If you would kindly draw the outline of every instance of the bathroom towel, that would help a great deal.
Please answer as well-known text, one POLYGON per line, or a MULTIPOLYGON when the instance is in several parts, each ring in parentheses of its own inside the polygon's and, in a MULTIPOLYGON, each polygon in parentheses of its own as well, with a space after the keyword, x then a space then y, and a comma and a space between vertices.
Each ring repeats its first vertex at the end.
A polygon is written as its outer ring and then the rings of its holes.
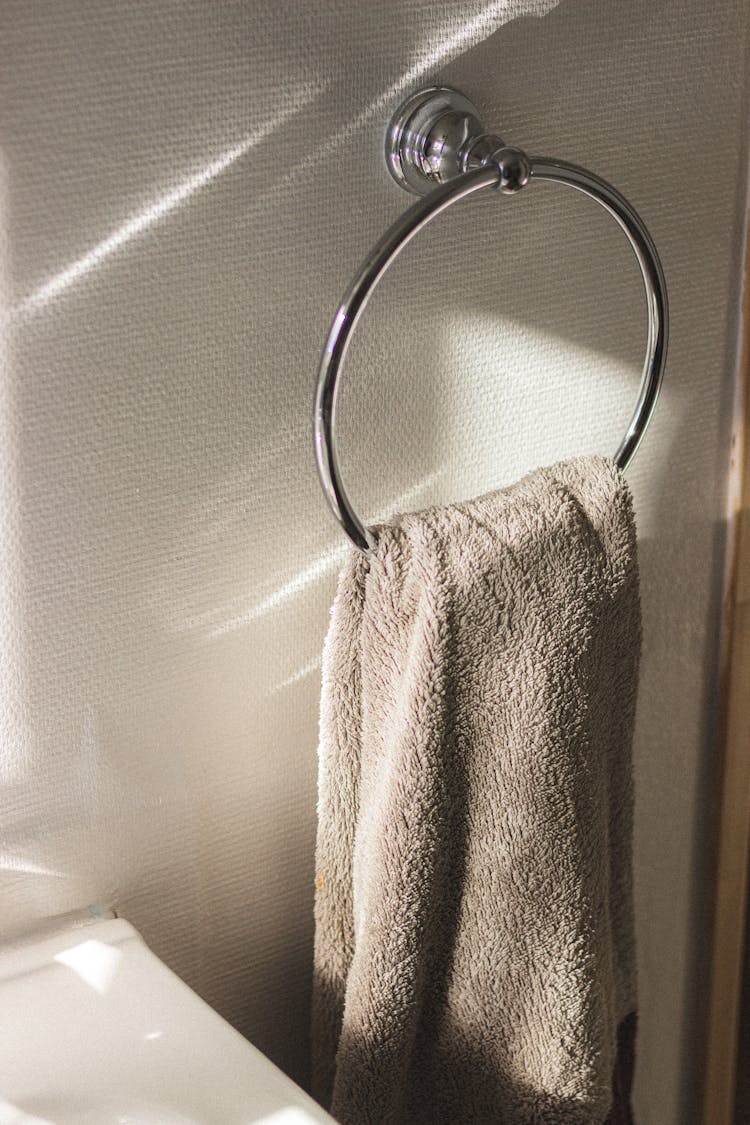
POLYGON ((632 1120, 629 1106, 636 1001, 631 880, 632 740, 640 643, 640 615, 634 518, 628 485, 611 460, 584 457, 531 473, 516 485, 471 502, 407 515, 380 529, 377 551, 371 558, 353 551, 340 577, 325 648, 321 710, 313 1011, 313 1092, 343 1125, 498 1123, 502 1125, 625 1125, 632 1120))

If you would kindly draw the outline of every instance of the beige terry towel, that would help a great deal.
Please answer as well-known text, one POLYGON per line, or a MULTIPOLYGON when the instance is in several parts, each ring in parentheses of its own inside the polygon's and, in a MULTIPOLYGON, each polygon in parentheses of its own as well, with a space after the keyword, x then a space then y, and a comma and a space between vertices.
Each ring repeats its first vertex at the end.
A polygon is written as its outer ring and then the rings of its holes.
POLYGON ((315 1094, 344 1125, 375 1123, 602 1125, 605 1119, 628 1121, 627 1106, 611 1106, 618 1028, 635 1008, 631 873, 631 753, 640 633, 635 533, 629 488, 612 461, 583 457, 531 474, 513 487, 465 504, 409 515, 382 529, 374 559, 353 552, 340 577, 325 649, 321 720, 313 1036, 315 1094))

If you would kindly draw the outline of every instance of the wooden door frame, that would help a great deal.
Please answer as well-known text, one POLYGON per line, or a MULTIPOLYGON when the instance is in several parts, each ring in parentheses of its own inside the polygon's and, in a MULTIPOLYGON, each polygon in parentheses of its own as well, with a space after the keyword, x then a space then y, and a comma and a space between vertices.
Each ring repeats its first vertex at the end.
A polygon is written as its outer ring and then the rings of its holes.
POLYGON ((731 455, 728 567, 723 610, 723 632, 721 670, 721 702, 718 755, 719 769, 715 847, 714 907, 702 1113, 702 1125, 733 1125, 737 1058, 750 848, 750 243, 747 239, 743 285, 740 363, 731 455))

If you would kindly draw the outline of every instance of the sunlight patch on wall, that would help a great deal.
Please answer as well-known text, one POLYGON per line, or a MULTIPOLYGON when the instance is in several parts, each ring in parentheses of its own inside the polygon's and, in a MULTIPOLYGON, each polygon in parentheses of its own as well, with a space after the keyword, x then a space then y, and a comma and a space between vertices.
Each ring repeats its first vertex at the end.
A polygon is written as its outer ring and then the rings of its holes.
POLYGON ((532 469, 569 457, 596 453, 613 456, 625 432, 635 407, 640 373, 639 361, 632 362, 513 319, 486 315, 451 314, 446 317, 443 346, 450 358, 444 366, 457 382, 444 399, 451 407, 439 424, 438 439, 446 449, 446 460, 458 466, 468 496, 513 483, 532 469))

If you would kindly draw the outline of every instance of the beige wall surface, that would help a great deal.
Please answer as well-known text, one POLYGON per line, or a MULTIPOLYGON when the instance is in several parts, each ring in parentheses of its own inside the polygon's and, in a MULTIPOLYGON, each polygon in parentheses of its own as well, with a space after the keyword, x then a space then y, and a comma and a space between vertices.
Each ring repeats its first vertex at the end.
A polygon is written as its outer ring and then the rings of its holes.
MULTIPOLYGON (((683 1125, 691 1120, 701 991, 717 625, 746 157, 744 108, 748 11, 744 0, 565 0, 543 17, 506 22, 506 4, 224 0, 5 0, 0 11, 0 240, 3 304, 0 460, 1 919, 5 930, 96 901, 116 906, 183 977, 293 1075, 305 1078, 310 963, 319 657, 337 569, 346 546, 325 507, 311 459, 310 412, 315 369, 330 316, 357 262, 408 201, 387 176, 381 153, 383 125, 403 94, 430 78, 457 84, 482 107, 487 124, 529 150, 582 163, 615 183, 644 215, 662 255, 673 309, 667 382, 656 420, 631 474, 641 546, 645 642, 637 737, 637 880, 642 998, 637 1095, 639 1125, 683 1125)), ((353 496, 367 517, 474 494, 514 479, 533 466, 575 453, 615 450, 634 400, 644 344, 644 303, 636 265, 619 231, 592 202, 559 186, 536 185, 514 200, 489 194, 452 210, 410 247, 376 296, 352 350, 342 402, 341 452, 353 496)))

